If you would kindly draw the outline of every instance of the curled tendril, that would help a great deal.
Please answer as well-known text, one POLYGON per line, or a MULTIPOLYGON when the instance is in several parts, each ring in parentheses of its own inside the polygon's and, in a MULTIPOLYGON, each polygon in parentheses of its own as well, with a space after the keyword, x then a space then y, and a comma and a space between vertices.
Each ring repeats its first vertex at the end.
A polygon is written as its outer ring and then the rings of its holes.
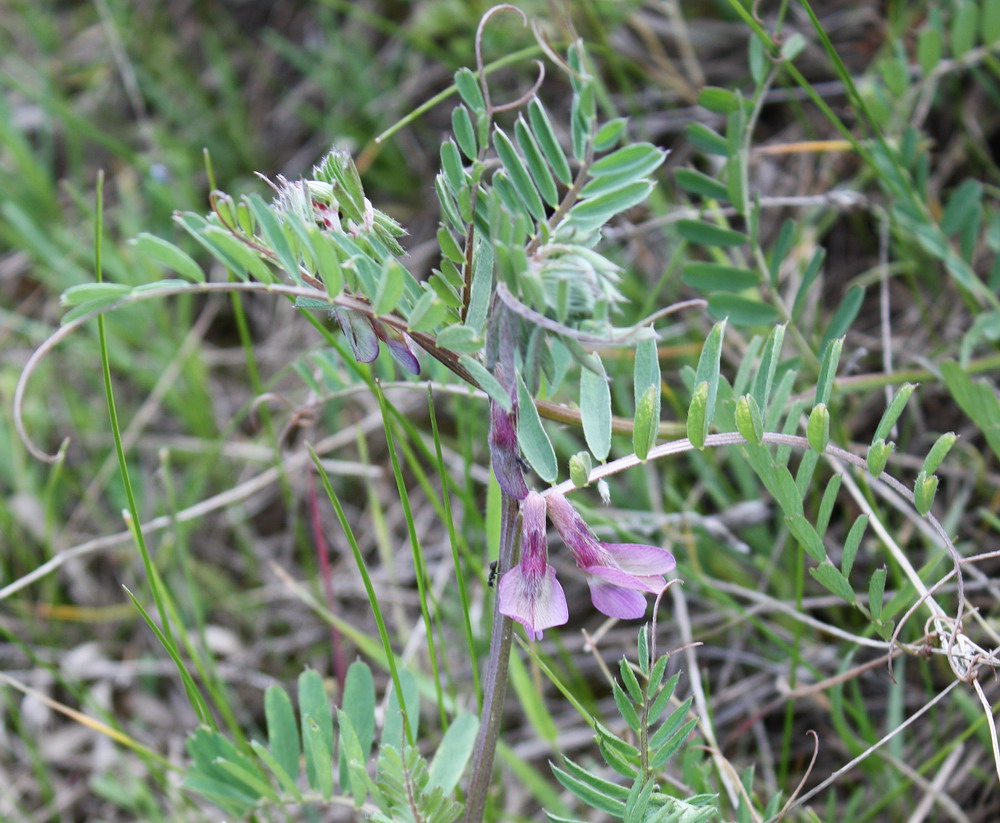
MULTIPOLYGON (((536 20, 531 20, 531 26, 536 42, 541 50, 552 62, 568 75, 578 80, 585 80, 586 76, 578 71, 563 58, 549 42, 546 38, 536 20)), ((573 37, 577 37, 574 32, 573 37)))
MULTIPOLYGON (((955 644, 963 647, 953 652, 949 652, 949 658, 960 657, 965 661, 965 675, 962 679, 969 682, 975 674, 979 664, 984 662, 995 668, 998 664, 994 656, 988 655, 984 658, 985 651, 963 635, 959 635, 960 640, 955 644), (973 647, 976 651, 974 655, 968 646, 973 647)), ((903 627, 917 610, 927 600, 948 581, 959 573, 958 565, 927 590, 907 611, 900 619, 893 632, 889 642, 890 657, 888 662, 889 674, 894 683, 895 679, 891 664, 891 653, 899 644, 899 636, 903 627)), ((1000 556, 1000 552, 994 551, 960 559, 959 564, 970 564, 1000 556)), ((925 638, 929 638, 935 626, 924 623, 925 638)), ((959 670, 954 670, 957 676, 959 670)), ((933 621, 933 617, 928 620, 933 621)))
POLYGON ((818 756, 820 743, 818 735, 814 730, 810 729, 806 731, 806 735, 812 736, 813 740, 813 753, 809 764, 805 772, 793 793, 790 796, 778 814, 773 820, 777 822, 783 820, 785 816, 791 809, 796 799, 802 791, 806 783, 814 768, 818 756))
POLYGON ((529 25, 528 19, 524 12, 516 6, 509 4, 499 4, 489 9, 480 20, 475 37, 475 51, 477 72, 481 89, 485 103, 487 115, 491 117, 495 113, 518 108, 524 105, 534 97, 544 81, 545 75, 544 64, 538 60, 533 61, 538 69, 538 76, 535 82, 529 90, 513 101, 495 106, 492 102, 489 89, 482 52, 482 40, 486 25, 496 14, 505 11, 515 12, 521 19, 522 25, 529 25))

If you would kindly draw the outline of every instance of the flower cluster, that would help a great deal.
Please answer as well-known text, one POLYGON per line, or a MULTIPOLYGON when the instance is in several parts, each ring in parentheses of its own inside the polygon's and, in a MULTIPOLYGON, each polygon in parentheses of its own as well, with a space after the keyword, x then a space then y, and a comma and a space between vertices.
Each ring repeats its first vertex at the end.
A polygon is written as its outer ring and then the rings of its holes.
POLYGON ((643 617, 646 607, 645 593, 659 594, 666 584, 663 576, 677 565, 671 552, 648 545, 606 543, 599 541, 587 524, 562 494, 552 492, 545 496, 532 491, 522 501, 522 554, 520 562, 503 575, 499 584, 499 606, 501 613, 521 623, 531 639, 539 639, 543 629, 565 624, 569 617, 564 593, 555 576, 555 571, 548 563, 545 530, 546 513, 574 557, 576 564, 586 575, 594 607, 608 616, 623 619, 643 617))

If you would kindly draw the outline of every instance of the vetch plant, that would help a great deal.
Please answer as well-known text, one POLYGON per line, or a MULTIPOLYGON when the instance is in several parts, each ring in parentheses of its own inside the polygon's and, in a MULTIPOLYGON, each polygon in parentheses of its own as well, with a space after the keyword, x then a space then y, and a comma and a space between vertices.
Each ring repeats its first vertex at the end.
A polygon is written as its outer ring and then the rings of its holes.
MULTIPOLYGON (((762 205, 749 189, 749 146, 764 90, 783 61, 793 73, 796 50, 760 36, 752 100, 718 88, 701 101, 726 122, 725 136, 699 123, 689 133, 697 149, 722 159, 720 180, 690 168, 676 178, 680 188, 706 201, 730 203, 746 231, 700 216, 677 220, 677 234, 690 253, 680 276, 707 298, 656 308, 639 319, 610 239, 614 225, 653 194, 667 152, 649 142, 631 140, 627 120, 598 115, 602 90, 582 41, 572 41, 563 57, 536 31, 539 47, 563 71, 572 93, 565 124, 536 95, 542 82, 511 103, 496 104, 482 56, 482 30, 498 13, 524 14, 504 4, 485 14, 476 37, 476 71, 460 69, 453 80, 458 97, 434 186, 441 212, 437 265, 425 281, 413 276, 400 243, 405 229, 369 201, 353 159, 343 150, 330 151, 304 180, 276 180, 273 199, 211 192, 211 214, 178 213, 176 224, 228 273, 212 282, 191 255, 162 238, 140 234, 134 249, 182 276, 136 287, 100 281, 66 290, 64 326, 30 358, 15 393, 15 422, 32 454, 49 459, 26 435, 22 406, 27 379, 51 347, 96 316, 104 344, 104 314, 165 296, 244 292, 282 295, 341 356, 340 365, 376 396, 407 531, 431 672, 418 686, 434 699, 442 735, 429 765, 421 752, 417 677, 401 664, 350 520, 317 450, 311 458, 358 568, 380 637, 363 651, 389 673, 391 695, 379 713, 370 668, 357 662, 346 675, 341 709, 333 715, 318 674, 300 677, 298 715, 280 688, 265 697, 269 744, 247 739, 233 718, 223 734, 172 633, 177 608, 161 590, 130 487, 105 350, 105 382, 122 475, 129 498, 129 525, 145 561, 160 620, 141 613, 173 659, 202 726, 191 738, 185 785, 235 816, 293 804, 341 804, 379 819, 478 823, 488 815, 517 622, 524 629, 526 655, 590 725, 604 762, 629 783, 622 786, 566 757, 552 772, 583 804, 628 821, 704 821, 724 807, 740 819, 779 817, 817 791, 793 801, 776 792, 759 805, 725 762, 690 658, 692 697, 675 701, 681 673, 667 677, 668 655, 656 656, 656 615, 668 594, 682 607, 684 592, 667 581, 678 559, 660 546, 600 539, 567 496, 592 485, 605 497, 624 471, 688 453, 703 472, 710 450, 725 449, 740 466, 730 468, 740 488, 764 488, 776 504, 783 537, 797 551, 796 581, 815 580, 865 625, 857 634, 892 661, 897 652, 945 657, 955 682, 971 683, 985 704, 978 673, 996 659, 966 628, 963 558, 933 511, 939 468, 956 437, 945 433, 934 443, 911 487, 894 477, 894 432, 917 386, 906 382, 889 402, 863 454, 839 446, 832 394, 846 332, 859 310, 863 290, 850 289, 826 326, 811 334, 801 321, 823 260, 817 252, 787 284, 794 223, 767 245, 760 228, 762 205), (382 343, 404 374, 474 389, 488 405, 488 449, 498 492, 496 596, 480 695, 445 694, 435 623, 441 619, 397 449, 412 424, 394 410, 377 378, 382 343), (640 629, 636 664, 623 660, 610 690, 624 726, 616 731, 597 719, 540 653, 544 633, 575 621, 555 568, 559 552, 583 572, 595 610, 614 620, 642 619, 654 595, 653 630, 640 629), (950 613, 883 524, 863 487, 891 491, 950 559, 957 602, 950 613), (685 366, 669 395, 685 416, 680 426, 661 420, 660 332, 665 317, 681 309, 708 313, 696 366, 685 366), (887 599, 887 568, 860 577, 857 560, 871 528, 890 553, 897 592, 887 599), (842 486, 859 511, 838 542, 829 531, 842 486), (918 641, 901 642, 901 629, 919 608, 929 612, 928 629, 918 641), (699 770, 709 760, 684 743, 699 733, 714 763, 713 792, 699 770), (567 459, 569 436, 551 423, 578 428, 586 447, 567 459), (685 755, 689 783, 666 772, 667 761, 685 755), (825 462, 834 478, 819 492, 814 477, 825 462), (623 361, 632 371, 632 391, 620 392, 623 361), (614 450, 613 433, 631 436, 631 448, 614 450), (792 395, 801 369, 813 390, 792 395), (377 714, 383 726, 377 755, 372 759, 377 714), (457 708, 475 698, 480 718, 457 708), (741 336, 721 367, 734 327, 741 336), (547 522, 559 538, 550 557, 547 522)), ((943 364, 943 379, 982 421, 997 410, 957 364, 943 364)), ((477 659, 474 635, 456 535, 450 531, 469 658, 477 659)), ((430 414, 442 484, 440 511, 449 531, 454 528, 432 396, 430 414)), ((965 278, 967 265, 934 246, 955 278, 965 278)), ((910 198, 899 206, 909 220, 931 219, 910 198)))

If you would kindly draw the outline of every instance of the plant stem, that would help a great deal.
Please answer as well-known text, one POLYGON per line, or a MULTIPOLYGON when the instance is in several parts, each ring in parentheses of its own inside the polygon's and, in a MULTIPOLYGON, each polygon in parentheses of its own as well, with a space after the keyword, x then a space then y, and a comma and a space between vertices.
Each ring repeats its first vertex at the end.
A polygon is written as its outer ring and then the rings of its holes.
MULTIPOLYGON (((484 676, 484 695, 482 716, 472 758, 472 771, 467 795, 465 823, 482 823, 487 796, 491 781, 493 762, 507 688, 513 621, 500 613, 498 600, 495 607, 490 649, 484 676)), ((518 511, 518 502, 501 491, 501 529, 497 572, 501 575, 513 566, 517 544, 516 520, 518 511)))

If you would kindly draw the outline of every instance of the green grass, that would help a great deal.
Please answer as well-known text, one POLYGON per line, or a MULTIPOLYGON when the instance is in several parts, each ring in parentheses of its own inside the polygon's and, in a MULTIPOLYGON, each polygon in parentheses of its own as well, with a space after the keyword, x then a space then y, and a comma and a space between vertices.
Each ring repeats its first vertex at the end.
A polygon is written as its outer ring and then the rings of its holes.
MULTIPOLYGON (((424 702, 416 738, 429 755, 460 712, 478 713, 496 593, 485 585, 499 538, 499 494, 489 475, 488 403, 427 357, 420 380, 404 382, 389 357, 358 365, 333 322, 274 293, 198 291, 136 302, 87 322, 47 355, 29 382, 22 413, 29 437, 56 462, 35 460, 16 434, 12 398, 24 362, 60 326, 62 292, 96 280, 136 287, 171 276, 128 242, 143 231, 174 241, 221 283, 229 276, 171 221, 175 210, 207 213, 209 188, 271 196, 253 173, 298 178, 334 143, 354 152, 371 202, 403 223, 414 276, 430 275, 439 213, 433 186, 441 140, 451 130, 452 72, 474 62, 473 35, 486 3, 292 3, 192 6, 111 0, 75 6, 17 1, 0 10, 0 584, 1 727, 0 819, 215 820, 220 811, 174 779, 191 765, 183 745, 200 723, 220 730, 245 757, 265 734, 264 690, 315 668, 340 701, 330 646, 333 626, 348 654, 371 664, 379 697, 413 680, 424 702), (327 595, 312 529, 307 473, 315 470, 333 588, 327 595)), ((684 25, 657 5, 588 0, 573 7, 573 22, 589 46, 601 117, 629 114, 633 136, 673 150, 652 199, 609 232, 609 255, 622 267, 623 327, 681 299, 708 300, 658 322, 663 419, 684 426, 701 347, 717 317, 729 313, 717 387, 720 428, 753 381, 771 319, 789 323, 776 362, 769 430, 804 434, 827 338, 846 335, 838 375, 830 390, 831 442, 864 456, 893 386, 920 383, 898 423, 887 471, 910 487, 940 432, 961 435, 944 464, 934 510, 964 556, 998 546, 997 377, 1000 360, 1000 218, 994 104, 1000 97, 1000 3, 988 0, 891 4, 888 11, 792 2, 765 3, 760 20, 739 1, 680 5, 684 25), (697 288, 704 262, 759 275, 759 285, 734 291, 697 288), (943 360, 956 360, 983 390, 941 371, 943 360), (801 279, 819 249, 826 257, 811 285, 801 279), (780 63, 798 37, 807 49, 780 63)), ((685 583, 660 605, 658 651, 676 651, 680 701, 692 693, 695 668, 717 753, 691 747, 667 766, 669 794, 719 793, 723 820, 763 820, 794 792, 820 739, 807 790, 910 717, 955 679, 940 655, 895 662, 896 684, 879 663, 881 638, 863 611, 829 594, 740 446, 655 461, 612 477, 610 510, 590 491, 575 496, 603 537, 670 545, 685 583), (731 780, 753 766, 751 812, 731 780)), ((608 677, 623 654, 634 655, 636 625, 603 626, 569 560, 553 546, 552 557, 571 601, 571 622, 516 659, 498 763, 524 789, 494 820, 541 820, 541 809, 586 819, 590 811, 559 790, 546 761, 600 762, 588 728, 593 718, 622 732, 608 677)), ((1000 809, 987 721, 973 687, 962 683, 922 718, 785 818, 906 821, 922 799, 936 800, 925 819, 993 819, 1000 809)), ((901 500, 856 473, 841 489, 822 543, 835 566, 855 516, 870 508, 928 587, 952 569, 950 559, 901 500)), ((495 97, 513 100, 533 82, 537 43, 512 15, 498 15, 483 45, 495 97)), ((886 567, 885 615, 898 620, 920 594, 870 526, 847 579, 866 610, 871 575, 886 567)), ((987 650, 997 646, 995 559, 966 566, 966 631, 987 650)), ((834 468, 797 450, 776 452, 810 479, 804 517, 814 524, 834 468)), ((603 349, 615 415, 632 418, 631 349, 603 349)), ((581 427, 545 422, 564 480, 569 457, 587 447, 581 427)), ((552 64, 541 96, 557 124, 569 117, 570 85, 552 64)), ((565 24, 543 3, 524 3, 560 53, 569 41, 565 24)), ((578 368, 568 356, 568 374, 546 399, 571 407, 579 402, 578 368)), ((256 819, 320 819, 316 801, 307 809, 266 807, 256 819)), ((614 434, 609 461, 632 453, 631 434, 614 434)), ((922 642, 924 611, 915 614, 899 640, 922 642)), ((953 584, 934 595, 948 615, 958 608, 953 584)), ((985 699, 1000 698, 984 671, 985 699)))

